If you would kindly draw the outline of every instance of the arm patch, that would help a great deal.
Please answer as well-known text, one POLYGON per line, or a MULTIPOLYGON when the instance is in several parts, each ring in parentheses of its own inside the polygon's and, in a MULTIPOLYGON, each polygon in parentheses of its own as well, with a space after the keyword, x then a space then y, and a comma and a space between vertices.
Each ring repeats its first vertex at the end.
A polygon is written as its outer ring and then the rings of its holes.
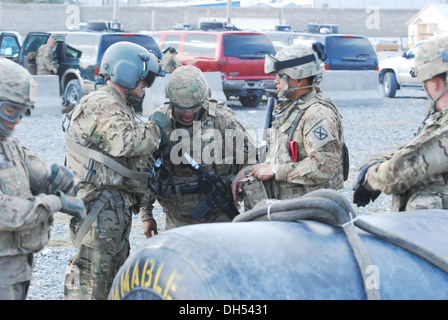
POLYGON ((307 138, 311 143, 314 147, 314 149, 318 149, 335 139, 331 132, 331 131, 327 122, 327 121, 323 120, 315 124, 312 128, 307 134, 307 138))

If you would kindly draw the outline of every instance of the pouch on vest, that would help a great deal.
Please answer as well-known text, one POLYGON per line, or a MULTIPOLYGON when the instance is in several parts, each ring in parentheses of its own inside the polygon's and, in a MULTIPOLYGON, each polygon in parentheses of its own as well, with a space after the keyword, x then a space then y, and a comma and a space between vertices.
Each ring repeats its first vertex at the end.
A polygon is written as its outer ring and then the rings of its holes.
POLYGON ((250 177, 239 180, 243 183, 243 197, 244 201, 245 209, 246 210, 252 209, 256 204, 260 202, 271 198, 270 193, 265 187, 263 182, 253 177, 250 177))

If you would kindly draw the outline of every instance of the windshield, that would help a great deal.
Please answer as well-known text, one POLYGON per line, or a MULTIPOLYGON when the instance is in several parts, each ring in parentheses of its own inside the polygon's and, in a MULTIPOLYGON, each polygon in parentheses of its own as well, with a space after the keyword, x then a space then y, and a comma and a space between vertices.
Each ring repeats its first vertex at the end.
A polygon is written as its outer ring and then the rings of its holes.
POLYGON ((333 37, 331 36, 327 38, 326 45, 326 52, 329 58, 346 58, 369 59, 376 59, 376 55, 374 50, 371 44, 368 39, 364 38, 356 37, 347 37, 343 36, 333 37))
POLYGON ((266 54, 270 54, 275 55, 275 50, 272 44, 269 39, 266 35, 250 34, 236 34, 234 35, 224 35, 224 56, 230 56, 237 57, 241 59, 264 59, 266 54))

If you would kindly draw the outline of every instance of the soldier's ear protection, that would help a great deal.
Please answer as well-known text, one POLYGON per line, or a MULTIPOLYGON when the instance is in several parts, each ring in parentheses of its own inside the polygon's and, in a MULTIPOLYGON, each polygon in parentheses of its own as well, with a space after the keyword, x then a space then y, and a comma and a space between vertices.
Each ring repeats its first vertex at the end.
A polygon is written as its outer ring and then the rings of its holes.
POLYGON ((141 71, 136 68, 133 63, 126 60, 119 60, 113 67, 113 69, 111 73, 110 78, 113 82, 118 84, 123 87, 132 89, 136 88, 141 79, 140 78, 140 73, 141 71))
POLYGON ((318 42, 314 42, 312 45, 312 49, 317 53, 319 59, 323 61, 325 61, 327 57, 327 55, 325 52, 325 47, 322 43, 318 42))

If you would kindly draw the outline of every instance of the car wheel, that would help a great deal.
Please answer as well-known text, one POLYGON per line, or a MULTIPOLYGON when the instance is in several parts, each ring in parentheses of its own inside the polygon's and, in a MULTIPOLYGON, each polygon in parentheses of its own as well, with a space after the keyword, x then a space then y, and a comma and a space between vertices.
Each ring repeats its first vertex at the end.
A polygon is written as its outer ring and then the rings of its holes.
POLYGON ((239 99, 243 107, 247 107, 254 108, 258 106, 262 101, 262 95, 252 95, 250 96, 240 96, 239 99))
POLYGON ((389 97, 391 98, 395 97, 396 92, 398 85, 395 74, 392 72, 388 72, 384 75, 383 84, 383 93, 385 97, 389 97))
POLYGON ((76 105, 80 100, 83 94, 82 93, 80 81, 76 79, 69 81, 66 87, 64 96, 65 100, 65 104, 68 105, 76 106, 76 105))

